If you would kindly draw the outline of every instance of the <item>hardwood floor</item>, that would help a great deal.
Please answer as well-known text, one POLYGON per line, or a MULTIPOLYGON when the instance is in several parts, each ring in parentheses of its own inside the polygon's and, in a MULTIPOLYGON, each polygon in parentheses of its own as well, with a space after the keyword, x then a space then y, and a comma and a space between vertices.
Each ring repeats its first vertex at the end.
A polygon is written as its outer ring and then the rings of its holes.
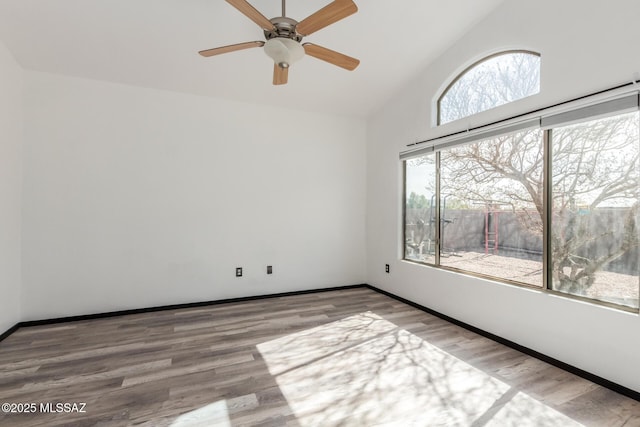
POLYGON ((410 426, 640 426, 640 403, 364 287, 328 292, 124 316, 20 329, 0 344, 0 402, 14 404, 12 409, 25 410, 19 404, 34 404, 35 413, 0 413, 1 426, 223 426, 227 425, 298 426, 410 426), (70 404, 58 413, 56 403, 70 404))

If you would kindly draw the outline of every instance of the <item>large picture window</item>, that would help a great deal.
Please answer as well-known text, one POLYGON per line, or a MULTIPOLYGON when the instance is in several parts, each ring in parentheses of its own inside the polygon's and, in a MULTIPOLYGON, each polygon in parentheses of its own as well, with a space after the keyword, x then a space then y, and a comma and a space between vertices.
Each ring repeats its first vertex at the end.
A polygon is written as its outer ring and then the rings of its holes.
POLYGON ((404 242, 406 260, 530 287, 537 287, 545 291, 637 311, 640 297, 640 97, 635 93, 592 105, 537 118, 459 136, 401 155, 405 165, 404 242))
POLYGON ((640 115, 633 112, 557 128, 551 132, 552 162, 552 199, 551 256, 552 260, 551 288, 558 291, 638 308, 639 288, 639 222, 638 199, 640 170, 639 154, 640 142, 640 115))
POLYGON ((441 208, 442 230, 441 265, 542 287, 542 213, 543 143, 542 132, 537 129, 508 134, 441 151, 441 208))

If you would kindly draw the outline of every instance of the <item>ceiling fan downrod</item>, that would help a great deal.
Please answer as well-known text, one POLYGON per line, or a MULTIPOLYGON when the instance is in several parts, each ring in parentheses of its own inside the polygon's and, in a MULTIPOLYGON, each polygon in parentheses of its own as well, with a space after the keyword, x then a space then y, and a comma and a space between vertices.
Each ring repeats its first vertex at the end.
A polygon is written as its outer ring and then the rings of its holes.
POLYGON ((282 17, 286 17, 286 0, 282 0, 282 17))

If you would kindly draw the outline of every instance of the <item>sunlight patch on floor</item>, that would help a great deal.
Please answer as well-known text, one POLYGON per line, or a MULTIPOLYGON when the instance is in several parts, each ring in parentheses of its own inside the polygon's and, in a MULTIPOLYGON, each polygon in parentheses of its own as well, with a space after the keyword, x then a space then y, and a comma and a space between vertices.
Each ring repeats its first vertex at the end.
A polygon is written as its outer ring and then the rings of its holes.
POLYGON ((260 344, 256 346, 267 362, 269 372, 274 376, 308 363, 316 359, 324 357, 342 349, 347 348, 363 341, 390 332, 398 327, 372 312, 365 312, 344 319, 289 335, 260 344))
POLYGON ((171 423, 171 427, 207 427, 211 426, 224 427, 231 427, 232 425, 229 416, 227 405, 225 400, 221 400, 205 406, 193 411, 181 415, 171 423))
POLYGON ((494 412, 494 416, 481 425, 543 425, 558 426, 579 425, 562 414, 521 393, 506 402, 497 403, 510 389, 509 385, 481 371, 375 314, 366 312, 325 325, 260 344, 258 348, 301 426, 333 425, 395 425, 468 426, 494 412), (524 416, 531 424, 522 424, 524 416))
POLYGON ((505 405, 492 418, 486 425, 488 427, 538 427, 542 426, 549 427, 578 427, 583 425, 559 412, 530 397, 520 391, 505 405))

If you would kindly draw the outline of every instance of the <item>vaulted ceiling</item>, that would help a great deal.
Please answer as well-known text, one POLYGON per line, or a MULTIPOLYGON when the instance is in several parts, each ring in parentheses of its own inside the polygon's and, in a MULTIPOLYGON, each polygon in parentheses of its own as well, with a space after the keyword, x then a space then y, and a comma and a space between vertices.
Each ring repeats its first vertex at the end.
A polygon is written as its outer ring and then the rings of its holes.
MULTIPOLYGON (((304 39, 360 59, 362 64, 354 71, 350 72, 307 56, 291 67, 288 85, 272 86, 273 62, 259 49, 250 49, 204 59, 196 53, 200 50, 247 41, 264 40, 263 32, 257 25, 224 1, 219 0, 0 0, 0 39, 25 69, 255 103, 364 117, 378 109, 388 98, 504 0, 356 0, 359 12, 304 39)), ((287 15, 299 21, 327 4, 330 0, 287 0, 287 15)), ((268 18, 280 16, 281 0, 251 0, 252 4, 268 18)))

